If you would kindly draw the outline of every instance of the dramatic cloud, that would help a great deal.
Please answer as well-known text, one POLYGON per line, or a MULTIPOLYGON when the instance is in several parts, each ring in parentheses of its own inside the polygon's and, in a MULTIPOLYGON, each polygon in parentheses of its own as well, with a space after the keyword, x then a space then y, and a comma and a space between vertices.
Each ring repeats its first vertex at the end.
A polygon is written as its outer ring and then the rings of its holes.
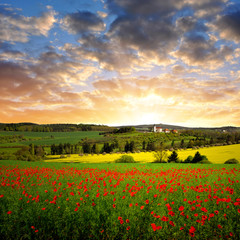
POLYGON ((26 17, 22 15, 16 14, 16 12, 13 12, 11 8, 4 7, 0 5, 0 40, 4 41, 13 42, 25 42, 29 41, 30 35, 38 35, 36 36, 42 35, 47 37, 49 31, 53 26, 56 21, 55 17, 56 13, 52 10, 45 12, 39 17, 26 17))
POLYGON ((179 48, 173 55, 178 58, 179 58, 184 62, 190 66, 192 65, 197 66, 199 66, 205 68, 214 69, 218 68, 222 66, 227 59, 227 61, 232 58, 233 50, 231 47, 224 45, 217 47, 215 46, 215 42, 210 39, 206 39, 204 36, 200 35, 190 35, 190 36, 183 38, 182 43, 179 48))
POLYGON ((64 19, 63 20, 63 25, 64 29, 65 29, 71 33, 76 34, 82 34, 88 32, 99 32, 104 30, 105 26, 105 25, 101 18, 96 15, 93 13, 86 11, 81 11, 77 12, 66 15, 64 19))
POLYGON ((234 0, 170 0, 166 1, 146 0, 69 1, 63 0, 51 1, 52 6, 46 6, 42 3, 31 2, 28 6, 21 6, 20 2, 16 1, 10 5, 6 0, 0 6, 0 81, 2 93, 0 99, 0 118, 2 122, 29 121, 42 123, 59 122, 115 124, 168 123, 190 126, 240 125, 240 109, 239 105, 240 85, 239 63, 240 59, 240 4, 234 0))
POLYGON ((240 40, 240 11, 230 14, 221 16, 218 16, 216 21, 215 23, 215 27, 213 24, 213 29, 219 32, 221 38, 226 39, 232 41, 232 40, 239 44, 240 40))

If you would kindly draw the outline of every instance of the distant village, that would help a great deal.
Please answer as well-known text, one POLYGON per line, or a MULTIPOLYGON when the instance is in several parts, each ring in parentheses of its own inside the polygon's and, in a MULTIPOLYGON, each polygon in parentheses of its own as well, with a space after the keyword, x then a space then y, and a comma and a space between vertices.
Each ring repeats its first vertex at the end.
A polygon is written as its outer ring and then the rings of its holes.
POLYGON ((166 133, 170 133, 170 132, 174 133, 178 133, 178 131, 176 129, 170 130, 166 128, 166 129, 161 128, 163 127, 157 127, 155 124, 153 127, 153 132, 158 133, 162 133, 160 132, 166 133))

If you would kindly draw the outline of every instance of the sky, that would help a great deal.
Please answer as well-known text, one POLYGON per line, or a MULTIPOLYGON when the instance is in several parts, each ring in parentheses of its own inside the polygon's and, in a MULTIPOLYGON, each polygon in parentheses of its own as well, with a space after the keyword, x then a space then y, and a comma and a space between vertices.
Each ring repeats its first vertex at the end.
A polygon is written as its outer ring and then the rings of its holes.
POLYGON ((1 0, 0 9, 0 123, 32 122, 41 124, 56 123, 87 123, 115 125, 157 124, 161 123, 195 127, 240 126, 240 0, 87 0, 1 0))

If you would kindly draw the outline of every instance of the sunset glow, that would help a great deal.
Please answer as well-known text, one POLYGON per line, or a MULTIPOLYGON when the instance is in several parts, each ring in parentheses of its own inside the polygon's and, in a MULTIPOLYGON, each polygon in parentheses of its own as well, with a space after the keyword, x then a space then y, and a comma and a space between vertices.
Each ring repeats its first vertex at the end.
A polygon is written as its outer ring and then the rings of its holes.
POLYGON ((158 0, 143 1, 139 0, 59 0, 25 1, 2 0, 0 4, 0 84, 1 88, 0 105, 0 123, 22 122, 49 123, 90 123, 114 125, 166 123, 193 127, 240 126, 240 2, 236 0, 170 0, 166 1, 158 0))

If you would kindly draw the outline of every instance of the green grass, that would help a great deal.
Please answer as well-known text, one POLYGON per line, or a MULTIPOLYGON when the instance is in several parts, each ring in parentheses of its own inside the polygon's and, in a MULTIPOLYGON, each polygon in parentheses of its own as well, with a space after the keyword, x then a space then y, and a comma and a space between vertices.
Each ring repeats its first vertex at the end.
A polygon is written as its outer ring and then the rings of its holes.
POLYGON ((13 154, 22 148, 16 147, 0 147, 0 153, 4 152, 5 153, 13 154))
POLYGON ((5 161, 0 161, 1 184, 0 203, 0 235, 2 239, 150 239, 239 239, 240 233, 240 200, 239 196, 240 180, 240 167, 219 164, 210 166, 183 164, 108 164, 56 163, 5 161))
POLYGON ((9 143, 0 144, 0 146, 15 146, 28 145, 32 143, 36 144, 37 145, 47 145, 63 143, 68 143, 75 144, 85 138, 92 139, 96 139, 98 140, 104 137, 98 133, 100 132, 92 131, 80 131, 78 132, 0 132, 0 136, 6 136, 23 135, 28 140, 19 142, 9 143))

